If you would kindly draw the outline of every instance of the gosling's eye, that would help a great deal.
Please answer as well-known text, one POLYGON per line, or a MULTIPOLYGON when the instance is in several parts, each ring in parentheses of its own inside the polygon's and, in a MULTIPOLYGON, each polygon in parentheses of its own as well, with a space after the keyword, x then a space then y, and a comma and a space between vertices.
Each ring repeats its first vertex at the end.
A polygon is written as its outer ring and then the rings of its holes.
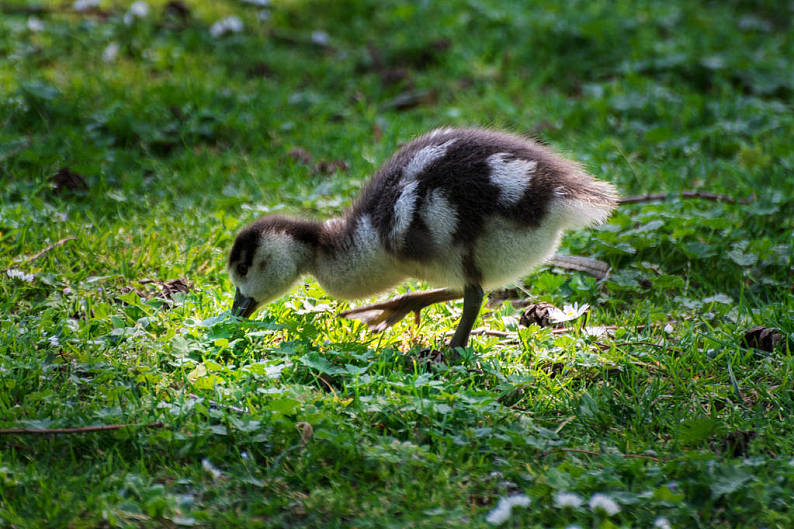
POLYGON ((248 270, 248 266, 243 263, 241 263, 237 265, 236 270, 239 276, 244 276, 246 275, 248 270))

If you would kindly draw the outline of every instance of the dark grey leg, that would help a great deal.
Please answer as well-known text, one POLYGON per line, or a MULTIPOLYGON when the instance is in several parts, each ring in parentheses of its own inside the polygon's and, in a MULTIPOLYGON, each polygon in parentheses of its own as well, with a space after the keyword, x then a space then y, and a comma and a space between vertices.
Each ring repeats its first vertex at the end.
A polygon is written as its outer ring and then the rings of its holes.
POLYGON ((464 303, 462 317, 451 341, 449 347, 453 350, 458 347, 466 347, 468 342, 469 336, 480 310, 484 296, 482 288, 478 285, 467 285, 464 290, 464 303))

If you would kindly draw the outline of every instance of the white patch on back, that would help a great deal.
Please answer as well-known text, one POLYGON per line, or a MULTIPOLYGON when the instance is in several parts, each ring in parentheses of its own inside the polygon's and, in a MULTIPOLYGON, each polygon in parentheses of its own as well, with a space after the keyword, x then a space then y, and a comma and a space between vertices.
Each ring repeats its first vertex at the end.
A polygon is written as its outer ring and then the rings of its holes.
POLYGON ((403 181, 409 181, 414 179, 432 163, 438 159, 442 158, 446 153, 448 147, 454 143, 457 139, 452 139, 440 145, 433 145, 427 146, 417 151, 413 157, 403 169, 403 181))
POLYGON ((508 153, 497 153, 490 156, 486 160, 491 170, 489 177, 491 182, 499 188, 499 202, 504 206, 512 206, 520 200, 527 188, 537 165, 537 161, 520 159, 506 160, 508 153))
POLYGON ((401 242, 413 218, 417 198, 416 191, 418 181, 414 180, 404 184, 403 188, 394 206, 394 223, 389 237, 396 242, 401 242))
POLYGON ((362 250, 371 251, 374 247, 378 246, 378 238, 377 233, 372 224, 372 221, 369 215, 363 215, 358 220, 356 228, 353 235, 353 247, 362 250))
POLYGON ((401 246, 415 213, 417 197, 416 189, 418 185, 417 177, 431 164, 445 155, 448 147, 457 140, 452 139, 442 144, 427 146, 416 152, 412 158, 404 168, 400 184, 402 189, 394 205, 394 222, 389 237, 395 247, 401 246))
POLYGON ((433 240, 440 249, 449 247, 458 224, 458 219, 457 210, 450 203, 441 189, 436 188, 429 193, 423 209, 420 213, 431 234, 433 240))

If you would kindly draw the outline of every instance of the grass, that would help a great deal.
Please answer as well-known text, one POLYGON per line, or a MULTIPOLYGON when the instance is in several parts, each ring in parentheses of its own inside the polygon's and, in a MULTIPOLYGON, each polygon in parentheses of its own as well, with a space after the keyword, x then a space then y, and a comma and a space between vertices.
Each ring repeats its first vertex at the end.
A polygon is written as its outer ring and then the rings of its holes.
POLYGON ((247 3, 190 1, 186 18, 154 1, 147 16, 125 25, 126 3, 102 1, 99 9, 76 14, 68 3, 4 3, 0 29, 0 266, 34 276, 0 275, 0 428, 72 428, 116 424, 139 425, 111 431, 61 435, 0 435, 0 521, 7 527, 483 527, 500 498, 524 493, 532 504, 514 508, 506 527, 791 527, 794 522, 794 444, 792 240, 794 201, 792 14, 773 2, 485 1, 439 3, 276 1, 263 10, 247 3), (228 317, 233 288, 224 273, 225 258, 237 229, 264 213, 281 210, 320 218, 341 212, 373 171, 402 141, 440 125, 486 125, 531 134, 580 160, 595 174, 616 184, 624 195, 695 190, 755 199, 749 204, 682 199, 623 205, 605 227, 567 236, 562 251, 605 260, 613 271, 606 281, 545 266, 527 279, 523 287, 532 301, 591 304, 586 324, 618 327, 607 336, 516 326, 521 309, 507 303, 484 310, 481 324, 511 337, 477 336, 460 364, 422 364, 418 350, 441 343, 461 312, 459 302, 430 308, 417 328, 407 321, 379 336, 334 315, 348 306, 327 297, 311 278, 249 322, 228 317), (772 350, 747 348, 743 333, 758 325, 778 329, 784 339, 772 350), (242 19, 244 31, 213 39, 209 26, 229 14, 242 19), (52 177, 65 166, 83 177, 86 188, 56 189, 52 177), (159 282, 187 278, 193 289, 161 298, 159 282), (615 514, 592 506, 603 493, 620 508, 615 514), (560 507, 563 492, 575 493, 583 504, 560 507), (76 237, 30 261, 26 259, 64 237, 76 237), (43 31, 31 31, 30 17, 43 21, 43 31), (311 162, 293 155, 297 147, 311 154, 311 162))

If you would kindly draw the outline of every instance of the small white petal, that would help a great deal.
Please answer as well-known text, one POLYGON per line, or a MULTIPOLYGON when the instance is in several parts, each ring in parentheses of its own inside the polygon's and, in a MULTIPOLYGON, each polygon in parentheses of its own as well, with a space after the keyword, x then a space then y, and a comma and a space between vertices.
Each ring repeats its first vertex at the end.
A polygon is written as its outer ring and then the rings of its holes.
POLYGON ((487 522, 493 525, 500 525, 509 519, 511 515, 513 507, 528 507, 531 501, 529 497, 523 494, 513 495, 514 496, 503 497, 500 499, 496 507, 491 510, 486 517, 486 522, 487 522))
POLYGON ((674 330, 674 329, 672 325, 673 324, 667 323, 664 328, 663 331, 667 334, 671 334, 674 330))
POLYGON ((72 5, 72 9, 75 11, 84 11, 95 8, 99 7, 99 0, 76 0, 72 5))
POLYGON ((210 29, 210 33, 213 37, 217 38, 229 33, 234 33, 241 32, 243 28, 243 23, 237 16, 230 16, 213 24, 210 29))
POLYGON ((10 269, 5 272, 9 278, 16 279, 29 283, 33 281, 35 275, 28 273, 26 273, 17 269, 10 269))
POLYGON ((621 508, 614 500, 603 494, 597 493, 592 496, 589 502, 589 505, 592 510, 603 510, 609 517, 620 512, 621 508))
POLYGON ((243 27, 243 23, 239 18, 235 16, 231 16, 226 19, 226 23, 229 31, 236 33, 242 31, 243 27))
POLYGON ((142 1, 135 1, 130 7, 129 11, 132 15, 136 17, 141 18, 148 16, 149 12, 149 6, 146 2, 142 1))
POLYGON ((223 35, 225 32, 225 26, 220 21, 214 23, 210 28, 210 35, 216 38, 223 35))
POLYGON ((213 479, 217 480, 223 476, 223 472, 214 465, 209 459, 206 458, 202 460, 202 468, 206 471, 211 475, 213 479))
POLYGON ((113 42, 107 46, 103 52, 103 62, 111 62, 115 61, 117 57, 120 50, 119 43, 113 42))
POLYGON ((311 39, 313 43, 322 46, 326 46, 330 43, 330 38, 327 32, 320 30, 312 32, 311 39))
POLYGON ((559 508, 563 508, 570 507, 575 509, 580 507, 584 502, 582 498, 578 495, 574 493, 566 492, 558 492, 554 497, 554 501, 555 505, 559 508))
POLYGON ((663 517, 658 517, 654 522, 654 526, 653 524, 654 529, 672 529, 672 526, 668 519, 667 519, 663 517))
POLYGON ((35 17, 31 16, 27 21, 27 27, 29 31, 34 32, 42 32, 45 28, 44 23, 39 19, 35 17))
POLYGON ((577 319, 589 309, 589 304, 583 304, 582 306, 574 305, 565 305, 562 311, 555 307, 550 308, 548 312, 550 320, 554 323, 560 323, 577 319))

